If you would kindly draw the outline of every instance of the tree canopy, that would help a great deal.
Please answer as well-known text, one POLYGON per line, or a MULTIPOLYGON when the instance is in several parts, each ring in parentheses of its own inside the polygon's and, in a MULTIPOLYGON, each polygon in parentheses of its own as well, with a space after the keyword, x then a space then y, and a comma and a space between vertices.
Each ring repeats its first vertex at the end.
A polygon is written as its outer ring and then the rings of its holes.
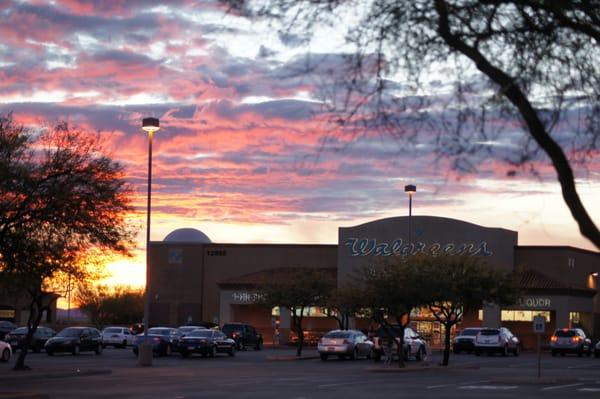
MULTIPOLYGON (((28 130, 14 123, 12 115, 0 117, 0 284, 26 294, 31 301, 27 340, 31 338, 40 321, 47 292, 54 289, 67 276, 75 281, 82 281, 94 276, 96 269, 87 265, 93 264, 101 257, 115 252, 127 254, 132 242, 133 231, 126 221, 126 214, 131 211, 128 188, 124 179, 122 166, 105 156, 99 136, 70 128, 65 122, 52 129, 28 130)), ((15 370, 24 368, 26 350, 22 352, 15 365, 15 370)))
POLYGON ((400 148, 435 147, 439 155, 450 158, 455 169, 476 173, 478 165, 490 159, 507 162, 506 176, 511 177, 523 170, 554 179, 552 168, 560 185, 563 199, 579 227, 581 234, 600 249, 600 232, 581 199, 576 186, 576 172, 585 177, 586 167, 597 155, 600 132, 600 1, 488 0, 347 0, 223 0, 231 6, 232 12, 281 20, 287 34, 309 41, 316 28, 324 24, 345 34, 349 46, 336 55, 345 61, 331 69, 336 82, 319 88, 325 106, 342 133, 367 134, 384 130, 398 138, 400 148))

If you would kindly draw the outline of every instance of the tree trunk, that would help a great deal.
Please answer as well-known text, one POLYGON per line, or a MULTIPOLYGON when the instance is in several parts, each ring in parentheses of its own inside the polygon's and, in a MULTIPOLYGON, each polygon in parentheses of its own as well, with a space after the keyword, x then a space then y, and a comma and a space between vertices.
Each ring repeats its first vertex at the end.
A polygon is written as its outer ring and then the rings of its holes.
POLYGON ((43 308, 42 303, 43 299, 43 295, 34 295, 29 307, 30 312, 27 325, 28 329, 27 333, 21 345, 21 350, 13 368, 14 371, 25 370, 30 370, 30 367, 25 365, 25 359, 34 335, 41 321, 43 313, 43 308))
POLYGON ((451 330, 453 323, 444 323, 445 332, 444 335, 444 351, 442 364, 443 366, 447 366, 449 362, 450 349, 451 341, 451 330))
POLYGON ((294 329, 296 333, 298 336, 298 342, 296 354, 299 358, 301 356, 303 348, 304 340, 302 325, 302 317, 294 316, 293 317, 294 329))

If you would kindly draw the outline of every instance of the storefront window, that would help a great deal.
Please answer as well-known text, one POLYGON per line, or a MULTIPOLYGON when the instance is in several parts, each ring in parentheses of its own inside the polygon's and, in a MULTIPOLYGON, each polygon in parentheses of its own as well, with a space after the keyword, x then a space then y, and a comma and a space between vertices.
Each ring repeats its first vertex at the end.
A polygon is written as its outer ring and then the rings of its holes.
POLYGON ((570 312, 569 315, 569 319, 571 324, 580 324, 580 313, 578 312, 570 312))
MULTIPOLYGON (((308 317, 328 317, 326 308, 316 307, 305 307, 303 311, 303 316, 308 317)), ((296 312, 299 316, 299 309, 297 309, 296 312)))
MULTIPOLYGON (((545 317, 546 322, 550 322, 551 318, 550 315, 550 311, 524 310, 501 310, 501 321, 532 322, 534 317, 540 315, 545 317)), ((483 310, 480 309, 478 312, 478 320, 483 321, 483 310)))
POLYGON ((507 321, 528 322, 532 322, 535 316, 545 316, 546 322, 550 322, 550 311, 520 310, 501 310, 501 321, 507 321))
POLYGON ((280 307, 276 306, 277 307, 273 307, 271 312, 271 316, 279 317, 280 315, 280 307))

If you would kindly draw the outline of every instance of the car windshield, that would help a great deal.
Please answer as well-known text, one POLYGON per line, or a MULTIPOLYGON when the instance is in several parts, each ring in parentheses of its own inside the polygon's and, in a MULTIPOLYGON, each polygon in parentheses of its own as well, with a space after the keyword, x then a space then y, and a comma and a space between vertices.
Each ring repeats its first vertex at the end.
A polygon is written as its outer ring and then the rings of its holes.
POLYGON ((186 337, 201 338, 211 337, 213 332, 209 330, 203 330, 197 329, 186 335, 186 337))
POLYGON ((475 336, 480 331, 479 329, 467 328, 468 329, 464 329, 460 334, 462 336, 475 336))
POLYGON ((121 333, 122 331, 122 329, 120 328, 107 328, 103 330, 103 333, 121 333))
POLYGON ((559 330, 554 334, 558 337, 573 337, 577 335, 575 331, 573 330, 559 330))
POLYGON ((166 328, 151 328, 149 329, 148 330, 148 334, 159 335, 166 336, 170 335, 171 331, 170 329, 166 328))
POLYGON ((330 332, 325 335, 324 338, 329 338, 333 339, 340 338, 349 338, 353 335, 352 334, 346 331, 332 331, 334 332, 330 332))
POLYGON ((58 333, 56 337, 79 337, 81 334, 83 330, 82 329, 70 328, 66 328, 58 333))
POLYGON ((23 334, 27 333, 27 327, 19 327, 11 332, 11 334, 23 334))
POLYGON ((500 333, 498 329, 485 329, 480 331, 480 334, 486 336, 494 335, 498 335, 500 333))

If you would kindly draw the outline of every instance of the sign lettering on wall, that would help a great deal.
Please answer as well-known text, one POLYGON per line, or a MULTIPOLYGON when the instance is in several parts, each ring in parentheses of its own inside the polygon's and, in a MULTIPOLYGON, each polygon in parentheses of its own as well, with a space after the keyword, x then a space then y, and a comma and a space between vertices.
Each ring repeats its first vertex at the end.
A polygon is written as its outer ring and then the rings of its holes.
POLYGON ((551 308, 551 299, 546 297, 520 297, 517 301, 517 306, 527 307, 534 308, 551 308))
POLYGON ((486 240, 479 243, 460 243, 462 244, 448 243, 442 244, 438 243, 428 244, 421 242, 415 242, 411 244, 404 243, 402 238, 397 239, 392 242, 379 242, 374 238, 348 238, 345 242, 345 246, 349 248, 351 256, 355 257, 360 256, 404 256, 422 254, 433 256, 446 255, 492 256, 493 252, 488 249, 486 240))
POLYGON ((262 299, 263 295, 259 293, 255 292, 233 292, 232 295, 232 299, 234 302, 251 304, 259 302, 262 299))

